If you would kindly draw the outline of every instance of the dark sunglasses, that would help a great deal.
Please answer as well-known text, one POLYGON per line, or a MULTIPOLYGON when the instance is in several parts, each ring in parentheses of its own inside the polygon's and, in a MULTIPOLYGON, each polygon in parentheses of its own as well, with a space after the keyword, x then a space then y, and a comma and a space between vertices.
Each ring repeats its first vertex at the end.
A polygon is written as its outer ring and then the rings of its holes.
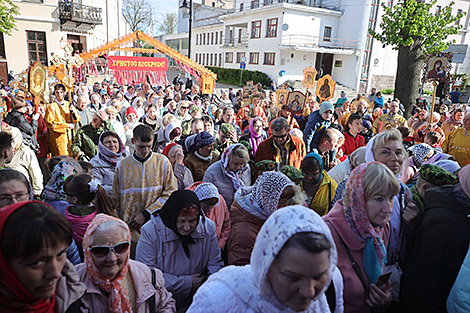
POLYGON ((96 257, 101 258, 106 257, 112 250, 116 255, 121 255, 127 252, 130 246, 130 242, 121 242, 123 243, 119 243, 112 246, 108 246, 104 245, 91 247, 88 250, 96 257))
POLYGON ((187 106, 181 106, 181 109, 189 109, 189 107, 187 106))
POLYGON ((280 139, 284 138, 288 136, 288 133, 285 133, 287 134, 277 136, 273 134, 272 137, 280 139))

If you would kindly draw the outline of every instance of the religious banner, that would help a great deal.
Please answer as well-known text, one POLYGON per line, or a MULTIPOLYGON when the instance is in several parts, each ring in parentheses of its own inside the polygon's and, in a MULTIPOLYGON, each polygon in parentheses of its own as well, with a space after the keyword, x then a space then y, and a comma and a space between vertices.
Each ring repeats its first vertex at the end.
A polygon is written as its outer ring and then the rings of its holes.
POLYGON ((30 67, 29 76, 29 92, 36 97, 40 97, 44 92, 46 88, 46 70, 44 66, 38 61, 37 60, 31 68, 30 67))
POLYGON ((114 70, 121 70, 144 71, 168 71, 168 60, 165 58, 141 57, 121 56, 108 56, 108 65, 109 69, 114 70))
POLYGON ((288 90, 283 87, 282 88, 278 88, 276 91, 276 105, 280 108, 287 104, 287 100, 289 92, 288 90))
POLYGON ((201 93, 204 94, 213 94, 214 92, 215 85, 215 81, 213 77, 212 76, 207 74, 203 74, 200 79, 199 81, 199 85, 201 93))
POLYGON ((428 58, 426 64, 426 68, 425 72, 426 74, 425 81, 435 81, 444 80, 448 75, 451 68, 447 66, 450 64, 450 61, 446 55, 436 55, 428 58))
POLYGON ((250 111, 252 116, 254 116, 255 109, 259 102, 258 100, 261 98, 261 93, 259 93, 252 81, 248 81, 246 86, 243 87, 242 97, 240 103, 242 108, 243 107, 250 107, 250 111))
POLYGON ((332 98, 334 95, 336 83, 333 79, 329 74, 327 74, 318 80, 316 90, 316 94, 320 101, 321 102, 325 101, 332 98))
POLYGON ((317 75, 317 71, 316 69, 309 66, 303 70, 304 76, 302 83, 307 89, 316 87, 315 86, 315 78, 317 75))
POLYGON ((294 114, 302 114, 304 110, 304 108, 306 101, 306 95, 299 91, 293 91, 288 94, 287 103, 288 103, 286 109, 294 114))

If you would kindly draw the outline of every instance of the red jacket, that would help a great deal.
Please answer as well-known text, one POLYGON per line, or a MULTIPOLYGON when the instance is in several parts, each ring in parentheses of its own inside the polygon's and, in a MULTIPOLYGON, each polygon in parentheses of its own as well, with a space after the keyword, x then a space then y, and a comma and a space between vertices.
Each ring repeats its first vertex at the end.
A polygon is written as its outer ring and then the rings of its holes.
POLYGON ((347 131, 348 132, 344 132, 345 141, 343 145, 342 145, 340 149, 344 151, 344 155, 348 155, 360 147, 365 146, 365 140, 363 136, 358 134, 355 138, 347 131))

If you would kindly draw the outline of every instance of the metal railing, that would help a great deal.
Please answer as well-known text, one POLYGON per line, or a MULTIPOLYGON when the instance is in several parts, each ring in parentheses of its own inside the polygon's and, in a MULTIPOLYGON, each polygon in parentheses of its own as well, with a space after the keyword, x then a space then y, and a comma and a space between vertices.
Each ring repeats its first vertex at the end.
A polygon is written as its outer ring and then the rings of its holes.
POLYGON ((223 47, 248 47, 248 38, 246 37, 242 37, 244 38, 225 38, 223 42, 223 47))
MULTIPOLYGON (((264 1, 258 0, 253 0, 250 4, 250 9, 254 9, 262 6, 266 6, 281 3, 288 3, 302 5, 312 7, 328 9, 333 10, 339 10, 341 2, 340 0, 262 0, 264 1)), ((248 8, 243 8, 244 11, 248 8)))
POLYGON ((59 2, 59 18, 62 24, 68 21, 78 22, 79 23, 98 24, 102 24, 102 17, 101 19, 102 8, 83 5, 78 3, 66 2, 59 2))
POLYGON ((299 34, 291 34, 289 35, 283 35, 281 40, 281 44, 285 46, 315 47, 327 48, 340 49, 357 49, 357 41, 355 40, 342 39, 336 38, 315 36, 299 34))

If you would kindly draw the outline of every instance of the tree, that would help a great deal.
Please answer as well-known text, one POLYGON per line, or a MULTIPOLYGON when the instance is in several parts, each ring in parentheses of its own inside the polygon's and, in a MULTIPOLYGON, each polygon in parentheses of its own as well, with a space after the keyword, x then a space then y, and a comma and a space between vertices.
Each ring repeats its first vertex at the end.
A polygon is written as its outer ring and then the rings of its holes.
POLYGON ((123 14, 124 18, 129 25, 132 32, 139 30, 146 32, 153 29, 154 24, 153 15, 152 5, 146 0, 123 0, 123 14))
POLYGON ((11 36, 11 31, 13 30, 17 30, 17 29, 15 25, 16 21, 15 19, 15 15, 19 15, 19 10, 18 6, 13 3, 13 1, 9 0, 0 0, 0 32, 11 36))
POLYGON ((177 14, 173 12, 169 13, 168 12, 165 14, 161 14, 161 20, 158 24, 158 31, 164 35, 168 34, 172 34, 176 32, 177 22, 178 22, 177 18, 177 14))
POLYGON ((463 13, 453 16, 452 11, 453 2, 443 8, 435 14, 431 13, 431 9, 438 0, 432 0, 427 4, 422 0, 401 0, 392 8, 382 4, 385 12, 380 26, 383 32, 379 33, 369 29, 370 34, 376 39, 383 43, 383 46, 390 45, 393 49, 398 50, 398 64, 395 82, 395 97, 401 100, 405 107, 405 116, 409 117, 412 108, 419 91, 421 79, 421 72, 426 55, 433 54, 437 52, 443 51, 456 40, 446 40, 449 35, 457 34, 458 31, 462 26, 455 24, 463 15, 463 13))

